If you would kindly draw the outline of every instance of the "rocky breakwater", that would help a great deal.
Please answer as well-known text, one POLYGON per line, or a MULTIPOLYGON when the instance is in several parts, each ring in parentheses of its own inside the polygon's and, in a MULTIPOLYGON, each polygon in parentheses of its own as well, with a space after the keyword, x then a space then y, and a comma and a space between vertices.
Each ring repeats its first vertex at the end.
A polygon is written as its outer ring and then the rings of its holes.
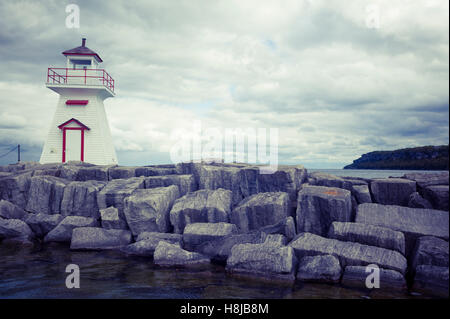
POLYGON ((82 163, 50 164, 23 163, 0 167, 0 244, 30 246, 37 243, 64 242, 73 250, 119 250, 125 254, 149 257, 160 267, 200 267, 211 262, 223 265, 226 272, 233 276, 248 276, 292 283, 296 281, 324 282, 365 288, 366 266, 377 265, 380 269, 381 288, 421 291, 438 295, 448 295, 448 242, 449 238, 448 203, 448 174, 413 174, 398 178, 370 180, 338 177, 320 173, 309 174, 302 166, 281 166, 275 174, 261 175, 258 167, 244 164, 192 163, 142 167, 96 166, 82 163))

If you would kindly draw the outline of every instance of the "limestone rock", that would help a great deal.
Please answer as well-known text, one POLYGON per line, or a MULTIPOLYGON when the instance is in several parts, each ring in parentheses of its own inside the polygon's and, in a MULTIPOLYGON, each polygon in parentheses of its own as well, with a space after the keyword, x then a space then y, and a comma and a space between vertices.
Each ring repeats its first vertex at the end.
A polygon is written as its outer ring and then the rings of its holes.
POLYGON ((408 173, 403 176, 403 178, 409 179, 417 182, 418 188, 419 186, 422 190, 423 189, 429 186, 440 185, 449 185, 449 174, 448 170, 443 172, 423 173, 420 172, 408 173))
POLYGON ((300 260, 297 275, 297 279, 303 281, 326 282, 336 283, 339 282, 342 270, 338 259, 331 255, 324 255, 322 256, 309 256, 305 257, 300 260))
POLYGON ((205 243, 205 242, 218 240, 231 235, 237 233, 237 229, 234 224, 224 223, 196 223, 192 224, 189 224, 185 227, 183 235, 183 247, 188 250, 195 251, 197 247, 205 243))
POLYGON ((429 236, 425 236, 417 239, 416 244, 414 251, 412 255, 412 261, 411 266, 413 270, 420 265, 429 265, 445 267, 449 267, 449 242, 435 237, 429 236))
POLYGON ((79 216, 90 217, 98 219, 100 216, 97 200, 97 195, 105 185, 107 182, 95 181, 78 182, 76 181, 68 184, 65 188, 63 198, 61 205, 61 214, 65 216, 79 216))
POLYGON ((398 178, 388 178, 386 179, 378 179, 372 180, 370 186, 374 201, 376 203, 387 205, 392 205, 407 206, 409 200, 409 196, 416 191, 416 182, 410 180, 398 178))
POLYGON ((95 227, 80 227, 74 229, 72 236, 70 249, 77 250, 79 249, 84 250, 98 250, 117 249, 123 246, 128 245, 131 241, 132 237, 130 232, 126 230, 108 229, 99 228, 95 227))
POLYGON ((61 203, 63 199, 64 189, 68 183, 66 180, 51 176, 36 176, 31 178, 31 180, 26 210, 33 213, 60 214, 61 212, 61 203))
POLYGON ((436 186, 429 186, 424 189, 423 194, 425 199, 429 201, 432 205, 434 209, 442 210, 447 211, 449 210, 449 186, 447 185, 438 185, 436 186))
POLYGON ((37 237, 43 237, 57 226, 64 218, 64 216, 57 214, 50 215, 42 213, 38 214, 29 214, 25 221, 28 225, 33 231, 37 237))
POLYGON ((155 250, 159 243, 162 241, 181 246, 182 236, 178 234, 159 233, 153 232, 144 232, 139 235, 136 242, 122 248, 121 251, 131 255, 144 256, 153 256, 155 250))
POLYGON ((0 200, 0 217, 6 219, 16 219, 25 220, 28 214, 27 212, 26 212, 21 208, 16 205, 5 200, 0 200))
POLYGON ((128 229, 128 225, 127 225, 126 221, 123 220, 119 218, 119 214, 118 209, 112 206, 107 208, 100 210, 102 228, 107 229, 120 229, 124 230, 128 229))
POLYGON ((27 172, 23 172, 3 177, 0 178, 0 198, 8 201, 24 209, 26 208, 31 180, 32 174, 32 170, 27 172))
POLYGON ((175 201, 179 196, 179 191, 177 186, 173 185, 168 187, 155 188, 151 189, 140 189, 136 190, 128 197, 124 198, 124 212, 127 223, 133 235, 136 236, 144 231, 155 232, 169 232, 170 228, 170 220, 169 213, 172 206, 175 201))
POLYGON ((173 185, 177 185, 179 189, 181 197, 188 193, 193 192, 197 190, 197 185, 193 176, 194 175, 168 175, 166 176, 152 176, 145 178, 145 188, 166 187, 173 185))
POLYGON ((352 210, 351 195, 350 191, 338 188, 319 186, 304 186, 298 195, 297 214, 297 229, 298 233, 305 232, 309 232, 323 236, 327 236, 331 223, 334 221, 351 222, 352 218, 352 210))
POLYGON ((0 218, 0 239, 5 239, 16 238, 24 241, 34 239, 34 233, 24 221, 17 219, 6 219, 0 218))
POLYGON ((404 233, 406 242, 406 254, 408 255, 414 247, 417 238, 423 236, 434 236, 444 239, 448 241, 449 237, 449 216, 448 212, 437 210, 412 208, 397 206, 373 204, 363 204, 358 206, 356 218, 356 222, 389 228, 404 233))
POLYGON ((275 193, 259 193, 246 198, 240 202, 238 206, 234 208, 231 214, 231 222, 237 226, 240 232, 246 232, 259 229, 265 226, 273 225, 285 220, 289 215, 289 194, 282 192, 275 193))
POLYGON ((82 227, 94 227, 98 226, 98 222, 95 219, 86 217, 78 216, 67 216, 52 230, 44 237, 44 242, 70 242, 72 237, 72 232, 75 228, 82 227))
POLYGON ((411 208, 422 208, 431 209, 433 208, 430 202, 422 197, 418 192, 414 192, 416 193, 412 193, 409 198, 408 204, 407 206, 411 208))
POLYGON ((397 251, 404 255, 405 255, 405 238, 402 232, 396 231, 389 228, 357 223, 352 223, 332 222, 328 236, 329 238, 344 241, 357 242, 362 244, 384 248, 397 251))
POLYGON ((186 225, 193 223, 208 223, 229 222, 229 216, 231 212, 232 196, 231 190, 218 189, 216 190, 200 190, 186 195, 176 200, 170 212, 170 219, 171 223, 174 227, 174 232, 182 234, 186 225))
POLYGON ((358 204, 368 203, 372 203, 372 201, 370 191, 368 185, 353 185, 351 190, 354 195, 356 199, 358 204))
POLYGON ((187 251, 183 249, 177 244, 172 244, 164 241, 160 241, 157 246, 154 252, 154 263, 158 265, 165 266, 179 266, 196 265, 200 265, 209 264, 210 262, 209 258, 198 253, 194 252, 187 251))
POLYGON ((434 295, 447 297, 448 299, 449 293, 449 267, 444 267, 429 265, 419 265, 416 269, 413 286, 413 291, 421 291, 433 294, 434 295))
POLYGON ((279 234, 284 235, 287 239, 287 241, 291 241, 296 235, 296 229, 293 217, 290 216, 276 224, 272 225, 265 226, 259 229, 260 231, 265 233, 268 234, 279 234))
POLYGON ((327 239, 311 233, 302 233, 293 241, 289 244, 294 250, 299 260, 306 256, 327 255, 332 255, 338 258, 342 267, 351 266, 364 266, 372 264, 376 264, 381 268, 396 270, 405 275, 407 264, 406 258, 398 252, 378 247, 364 245, 357 243, 340 241, 333 239, 327 239))

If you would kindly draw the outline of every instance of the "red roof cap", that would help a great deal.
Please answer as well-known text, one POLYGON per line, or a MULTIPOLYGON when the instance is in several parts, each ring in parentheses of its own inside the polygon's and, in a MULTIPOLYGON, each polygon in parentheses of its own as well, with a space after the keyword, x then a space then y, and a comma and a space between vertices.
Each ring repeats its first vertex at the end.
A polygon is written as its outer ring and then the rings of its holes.
POLYGON ((98 54, 87 47, 85 46, 86 40, 84 37, 82 40, 82 45, 78 47, 62 52, 63 55, 81 55, 94 56, 98 62, 103 62, 103 61, 98 54))

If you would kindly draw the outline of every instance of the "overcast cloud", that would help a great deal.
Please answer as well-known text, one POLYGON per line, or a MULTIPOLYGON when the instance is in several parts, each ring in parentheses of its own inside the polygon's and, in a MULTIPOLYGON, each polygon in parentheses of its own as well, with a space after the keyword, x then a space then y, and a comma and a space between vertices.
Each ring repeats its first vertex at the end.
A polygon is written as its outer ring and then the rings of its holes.
MULTIPOLYGON (((232 128, 279 128, 279 162, 284 163, 298 163, 310 168, 340 168, 366 152, 416 146, 449 144, 449 2, 445 0, 374 0, 214 1, 32 1, 1 0, 0 9, 0 155, 19 142, 25 151, 23 160, 38 160, 57 102, 57 95, 45 87, 47 67, 64 67, 65 59, 60 52, 80 45, 82 36, 87 38, 87 46, 98 53, 104 61, 103 66, 116 80, 116 97, 104 101, 120 163, 124 165, 170 163, 169 151, 174 142, 170 135, 176 129, 190 129, 194 121, 200 120, 203 127, 232 128), (65 28, 65 6, 70 3, 77 3, 81 9, 80 29, 65 28), (380 28, 367 27, 368 11, 374 5, 380 10, 380 28)), ((0 159, 0 164, 14 162, 15 155, 0 159)))

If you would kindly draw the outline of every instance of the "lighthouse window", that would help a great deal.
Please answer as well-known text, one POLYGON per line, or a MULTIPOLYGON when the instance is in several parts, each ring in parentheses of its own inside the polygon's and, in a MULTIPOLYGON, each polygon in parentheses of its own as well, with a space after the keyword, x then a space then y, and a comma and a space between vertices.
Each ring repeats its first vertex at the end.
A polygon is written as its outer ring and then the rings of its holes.
POLYGON ((72 59, 70 60, 72 64, 74 69, 83 69, 89 67, 91 64, 91 60, 74 60, 72 59))

